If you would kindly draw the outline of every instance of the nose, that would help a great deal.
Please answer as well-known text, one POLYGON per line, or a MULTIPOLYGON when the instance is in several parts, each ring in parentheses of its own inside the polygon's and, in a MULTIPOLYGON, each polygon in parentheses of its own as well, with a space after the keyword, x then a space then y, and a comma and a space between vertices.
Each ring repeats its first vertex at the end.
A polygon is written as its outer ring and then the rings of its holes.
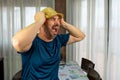
POLYGON ((56 19, 55 20, 54 24, 57 26, 61 25, 60 24, 60 20, 56 19))

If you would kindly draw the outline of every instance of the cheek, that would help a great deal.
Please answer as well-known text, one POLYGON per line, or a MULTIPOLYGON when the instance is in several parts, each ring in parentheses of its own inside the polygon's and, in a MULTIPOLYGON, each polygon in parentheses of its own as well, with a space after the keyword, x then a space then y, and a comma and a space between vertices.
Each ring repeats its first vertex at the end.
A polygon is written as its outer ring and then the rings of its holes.
POLYGON ((49 21, 48 26, 53 26, 54 24, 54 22, 50 22, 49 21))
POLYGON ((57 23, 60 27, 61 23, 60 22, 57 23))
POLYGON ((47 24, 44 26, 48 29, 51 29, 52 25, 53 24, 47 24))

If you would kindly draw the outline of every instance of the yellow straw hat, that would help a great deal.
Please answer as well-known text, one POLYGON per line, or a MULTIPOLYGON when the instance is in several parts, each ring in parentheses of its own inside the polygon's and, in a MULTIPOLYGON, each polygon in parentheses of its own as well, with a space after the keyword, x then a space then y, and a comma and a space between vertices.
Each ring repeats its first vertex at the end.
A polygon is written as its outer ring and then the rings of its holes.
POLYGON ((62 13, 58 13, 53 9, 49 7, 46 8, 41 11, 45 13, 45 16, 47 19, 52 17, 56 15, 61 16, 59 17, 63 18, 63 14, 62 13))

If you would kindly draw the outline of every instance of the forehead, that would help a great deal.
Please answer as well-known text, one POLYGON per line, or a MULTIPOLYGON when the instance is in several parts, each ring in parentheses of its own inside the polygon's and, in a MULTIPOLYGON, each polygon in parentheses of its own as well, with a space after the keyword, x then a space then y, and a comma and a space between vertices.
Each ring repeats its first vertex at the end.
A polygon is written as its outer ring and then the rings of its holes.
POLYGON ((56 15, 54 16, 48 19, 56 18, 54 19, 61 19, 61 16, 60 15, 56 15))

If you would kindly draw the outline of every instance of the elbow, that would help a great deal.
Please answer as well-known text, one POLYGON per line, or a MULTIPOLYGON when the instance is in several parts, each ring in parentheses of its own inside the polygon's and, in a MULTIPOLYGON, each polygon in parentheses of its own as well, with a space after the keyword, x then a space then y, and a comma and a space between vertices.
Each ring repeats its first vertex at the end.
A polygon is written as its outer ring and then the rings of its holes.
POLYGON ((83 40, 85 38, 85 34, 81 34, 83 35, 80 35, 78 39, 79 39, 79 41, 83 40))
POLYGON ((83 40, 85 38, 85 34, 83 34, 82 37, 83 40))
POLYGON ((12 40, 12 44, 16 51, 20 52, 21 51, 20 42, 19 40, 13 38, 12 40))

